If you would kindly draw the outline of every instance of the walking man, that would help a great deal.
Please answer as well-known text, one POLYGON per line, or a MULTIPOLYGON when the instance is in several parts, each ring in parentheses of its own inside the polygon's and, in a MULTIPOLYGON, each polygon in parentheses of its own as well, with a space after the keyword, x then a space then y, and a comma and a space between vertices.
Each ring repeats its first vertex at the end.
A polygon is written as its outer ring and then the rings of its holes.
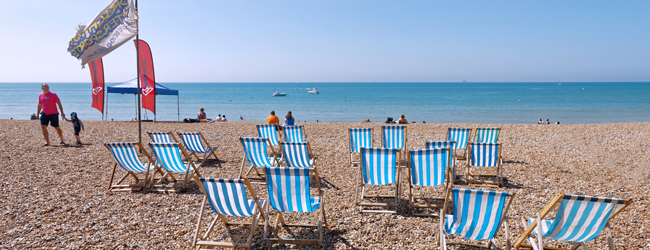
POLYGON ((49 91, 49 86, 46 84, 42 84, 43 93, 39 95, 39 101, 37 109, 37 119, 40 115, 40 120, 42 132, 46 142, 43 146, 50 146, 49 135, 47 128, 49 124, 50 125, 55 128, 60 138, 60 144, 65 144, 62 133, 62 131, 59 127, 59 115, 58 111, 60 110, 61 116, 65 120, 65 116, 59 97, 54 93, 49 91), (56 105, 58 105, 58 110, 57 109, 56 105))

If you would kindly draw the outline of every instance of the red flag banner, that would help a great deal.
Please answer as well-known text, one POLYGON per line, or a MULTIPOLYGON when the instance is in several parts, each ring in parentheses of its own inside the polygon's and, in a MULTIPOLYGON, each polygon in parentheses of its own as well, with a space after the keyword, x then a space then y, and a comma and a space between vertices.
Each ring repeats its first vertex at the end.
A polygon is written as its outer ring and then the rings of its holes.
POLYGON ((149 45, 145 41, 141 40, 134 40, 137 48, 139 44, 139 60, 138 67, 140 71, 140 80, 142 92, 142 108, 150 111, 155 114, 155 77, 152 56, 151 51, 149 45))
POLYGON ((94 60, 89 63, 90 67, 89 66, 93 86, 92 89, 92 107, 98 110, 103 114, 104 108, 104 77, 102 57, 98 59, 94 60))

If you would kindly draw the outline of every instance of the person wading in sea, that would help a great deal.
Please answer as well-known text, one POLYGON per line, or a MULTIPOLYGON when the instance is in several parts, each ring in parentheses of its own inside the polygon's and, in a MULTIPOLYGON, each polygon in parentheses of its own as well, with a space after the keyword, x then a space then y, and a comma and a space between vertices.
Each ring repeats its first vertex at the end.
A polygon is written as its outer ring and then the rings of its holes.
POLYGON ((39 100, 37 108, 37 119, 40 115, 40 121, 41 125, 42 133, 46 142, 43 146, 50 146, 49 135, 47 128, 49 124, 50 125, 55 128, 60 138, 60 144, 65 144, 62 133, 62 131, 59 127, 59 115, 58 111, 60 110, 61 117, 65 120, 65 115, 63 111, 62 105, 58 96, 54 93, 49 91, 49 86, 43 83, 41 88, 44 92, 39 95, 39 100), (58 104, 58 110, 56 109, 58 104))

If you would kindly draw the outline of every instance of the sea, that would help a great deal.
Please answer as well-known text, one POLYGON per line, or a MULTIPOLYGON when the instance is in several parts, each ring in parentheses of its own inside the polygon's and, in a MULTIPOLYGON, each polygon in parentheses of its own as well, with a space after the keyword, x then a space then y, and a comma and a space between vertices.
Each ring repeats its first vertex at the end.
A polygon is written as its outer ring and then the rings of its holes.
MULTIPOLYGON (((297 121, 314 122, 360 122, 368 119, 374 122, 384 122, 390 117, 396 120, 403 114, 409 122, 444 123, 520 124, 536 124, 539 118, 548 119, 553 124, 584 124, 650 122, 650 82, 542 82, 445 82, 426 83, 382 82, 338 82, 274 83, 159 83, 169 88, 179 90, 179 96, 157 95, 155 114, 147 110, 142 112, 142 120, 169 121, 181 121, 185 118, 196 118, 200 108, 204 108, 210 119, 222 114, 230 121, 264 122, 272 110, 282 119, 290 110, 297 121), (286 96, 277 97, 271 96, 275 91, 284 92, 286 96), (312 88, 317 88, 320 94, 308 94, 312 88)), ((66 115, 76 112, 81 120, 129 121, 137 118, 136 96, 132 94, 106 94, 105 114, 91 107, 92 97, 92 83, 48 83, 51 91, 59 96, 66 115)), ((36 112, 41 83, 0 83, 0 119, 29 119, 31 114, 36 112)))

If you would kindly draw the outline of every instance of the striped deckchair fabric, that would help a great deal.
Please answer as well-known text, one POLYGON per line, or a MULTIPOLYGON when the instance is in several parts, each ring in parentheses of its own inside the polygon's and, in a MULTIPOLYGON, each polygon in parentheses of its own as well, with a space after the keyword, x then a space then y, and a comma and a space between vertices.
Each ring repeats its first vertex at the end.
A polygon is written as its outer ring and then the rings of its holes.
MULTIPOLYGON (((574 243, 574 248, 596 238, 607 225, 612 218, 632 203, 631 201, 622 199, 574 195, 569 195, 560 193, 551 202, 538 216, 540 224, 536 223, 538 219, 530 218, 523 224, 527 229, 524 234, 518 240, 515 245, 516 249, 521 246, 532 247, 528 245, 521 244, 532 232, 538 236, 537 240, 529 239, 531 244, 541 249, 543 245, 542 238, 574 243), (558 209, 553 220, 544 220, 544 217, 559 203, 558 209), (616 207, 620 208, 616 211, 614 211, 616 207)), ((613 249, 613 241, 609 237, 608 240, 611 249, 613 249)))
POLYGON ((455 141, 456 143, 455 148, 454 148, 457 155, 457 159, 465 160, 467 156, 467 146, 471 132, 471 128, 448 128, 447 141, 455 141))
POLYGON ((147 133, 150 137, 154 143, 176 143, 176 140, 171 132, 147 132, 147 133))
POLYGON ((271 141, 271 146, 275 146, 279 145, 279 140, 277 131, 276 124, 258 124, 260 125, 256 125, 258 132, 260 138, 267 138, 271 141))
POLYGON ((298 142, 300 143, 305 142, 304 132, 303 129, 303 125, 292 125, 288 126, 283 126, 284 136, 285 142, 298 142))
POLYGON ((410 150, 410 158, 411 184, 419 186, 437 186, 445 183, 446 179, 446 170, 449 165, 449 149, 445 148, 437 148, 433 149, 429 148, 430 149, 410 150))
MULTIPOLYGON (((104 143, 105 147, 111 152, 115 161, 113 170, 110 178, 108 191, 133 191, 135 189, 141 190, 145 188, 150 184, 149 178, 149 174, 150 167, 154 172, 157 168, 152 164, 153 160, 147 152, 143 150, 139 143, 104 143), (117 166, 128 172, 120 179, 119 183, 113 184, 113 180, 117 166), (140 161, 135 145, 139 147, 148 160, 148 163, 144 164, 140 161), (135 184, 121 185, 121 183, 129 176, 134 178, 136 182, 135 184), (144 179, 137 177, 137 173, 145 173, 144 179)), ((156 172, 150 174, 154 176, 156 172)))
POLYGON ((318 181, 319 178, 317 169, 286 167, 265 167, 265 173, 267 177, 268 201, 266 208, 266 215, 265 230, 264 238, 267 243, 267 246, 272 248, 272 243, 312 244, 318 244, 322 243, 322 223, 327 224, 323 199, 323 193, 319 186, 317 189, 318 196, 313 198, 310 194, 310 173, 314 174, 318 181), (270 238, 271 234, 268 231, 270 220, 269 202, 272 208, 278 213, 275 224, 277 228, 278 224, 285 227, 318 227, 318 239, 292 239, 270 238), (289 212, 315 212, 320 209, 319 218, 317 224, 288 224, 282 213, 289 212))
POLYGON ((407 130, 406 126, 382 126, 382 147, 392 149, 405 149, 406 145, 406 134, 407 130))
MULTIPOLYGON (((449 163, 450 147, 443 148, 411 150, 409 156, 409 173, 410 177, 409 188, 409 199, 411 208, 440 208, 444 205, 438 204, 433 204, 426 201, 437 200, 445 201, 444 194, 447 188, 450 184, 449 175, 450 167, 449 163), (445 185, 440 197, 415 196, 413 193, 415 186, 431 187, 445 185), (418 200, 424 200, 425 204, 419 204, 415 202, 418 200)), ((434 214, 414 213, 415 216, 438 216, 434 214)), ((430 189, 425 192, 427 194, 433 193, 430 189)))
POLYGON ((211 147, 199 131, 198 133, 193 132, 191 133, 178 133, 178 134, 182 141, 184 146, 190 154, 196 157, 197 161, 199 160, 198 154, 203 154, 203 159, 200 164, 201 166, 211 154, 217 161, 218 159, 215 153, 216 147, 211 147), (203 145, 204 141, 207 146, 203 145))
POLYGON ((475 142, 482 143, 498 143, 498 138, 500 130, 500 128, 477 128, 476 138, 475 142))
POLYGON ((361 151, 362 158, 363 184, 382 185, 395 183, 397 154, 397 149, 379 148, 362 148, 361 151))
POLYGON ((263 180, 265 178, 263 172, 256 168, 270 167, 274 167, 278 166, 281 159, 278 159, 273 148, 274 147, 269 147, 272 153, 270 157, 267 151, 267 147, 270 143, 269 138, 247 137, 239 137, 244 151, 244 158, 247 160, 242 160, 240 168, 239 178, 243 178, 246 176, 251 179, 263 180), (245 172, 243 171, 246 163, 251 167, 245 172), (251 171, 254 170, 257 176, 248 176, 251 171))
POLYGON ((501 151, 502 145, 497 143, 470 143, 468 153, 469 155, 467 167, 467 183, 491 186, 502 186, 503 182, 501 160, 501 151), (494 174, 472 174, 470 169, 474 167, 496 167, 494 174), (470 179, 470 176, 475 177, 496 177, 497 181, 473 179, 470 179))
POLYGON ((262 207, 265 204, 263 200, 258 200, 253 189, 250 187, 250 183, 246 180, 240 179, 224 179, 202 178, 194 177, 195 181, 204 195, 202 206, 199 214, 199 218, 193 240, 193 246, 204 247, 222 247, 245 248, 250 249, 257 225, 260 216, 264 218, 262 207), (199 229, 203 218, 203 214, 207 200, 212 211, 218 214, 217 218, 219 218, 224 222, 223 225, 230 234, 230 225, 251 225, 251 229, 249 234, 245 243, 213 241, 209 241, 206 239, 213 230, 214 223, 207 229, 202 239, 197 242, 199 229), (230 223, 225 216, 246 217, 253 217, 251 223, 230 223), (251 193, 252 200, 248 199, 247 190, 251 193))
POLYGON ((283 157, 284 161, 288 167, 296 167, 309 168, 314 167, 314 160, 309 143, 292 143, 282 142, 281 145, 283 152, 283 157))
POLYGON ((355 202, 357 206, 360 206, 361 212, 371 212, 394 213, 397 211, 383 210, 364 210, 363 207, 398 207, 400 171, 399 164, 401 164, 401 152, 399 149, 379 148, 365 148, 364 146, 361 150, 361 166, 358 171, 357 188, 355 192, 355 202), (366 185, 387 185, 395 183, 395 191, 394 195, 370 195, 366 194, 366 185), (389 204, 385 203, 369 202, 361 202, 367 198, 395 198, 394 203, 389 204), (358 195, 360 186, 362 186, 360 200, 358 195))
POLYGON ((353 154, 360 153, 361 147, 372 147, 372 134, 373 128, 349 128, 350 143, 349 146, 350 152, 349 159, 349 163, 351 167, 360 164, 360 160, 358 161, 355 160, 353 154))
MULTIPOLYGON (((194 175, 201 177, 197 167, 193 162, 181 144, 177 143, 152 143, 148 143, 153 152, 159 166, 160 166, 168 172, 163 177, 170 176, 174 182, 178 182, 172 173, 185 173, 180 190, 183 190, 194 175), (183 154, 189 162, 186 164, 182 161, 181 154, 183 154)), ((171 189, 175 189, 174 185, 170 186, 158 186, 159 188, 164 190, 171 189)))
MULTIPOLYGON (((489 248, 492 244, 497 244, 493 239, 502 223, 507 217, 507 212, 514 196, 504 192, 488 191, 465 189, 453 189, 451 192, 453 196, 453 215, 449 215, 441 216, 440 235, 444 250, 448 244, 463 244, 459 242, 446 242, 446 234, 455 235, 459 235, 470 240, 489 240, 488 245, 483 247, 489 248), (507 202, 505 200, 510 197, 507 202)), ((509 239, 508 230, 506 230, 505 242, 509 246, 509 239)), ((507 219, 504 226, 507 227, 507 219)), ((442 211, 446 211, 444 207, 442 211)))
POLYGON ((456 158, 454 154, 454 149, 456 146, 456 142, 454 141, 427 141, 425 144, 425 148, 431 149, 442 148, 449 148, 450 150, 449 155, 448 153, 449 158, 448 161, 452 171, 451 172, 452 176, 450 176, 454 179, 456 178, 456 174, 455 167, 456 158))

